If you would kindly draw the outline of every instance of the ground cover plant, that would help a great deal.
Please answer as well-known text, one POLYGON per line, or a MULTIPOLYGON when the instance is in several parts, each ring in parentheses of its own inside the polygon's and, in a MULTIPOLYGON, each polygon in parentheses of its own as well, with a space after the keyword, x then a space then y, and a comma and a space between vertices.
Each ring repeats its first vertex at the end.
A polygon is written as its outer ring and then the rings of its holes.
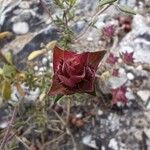
MULTIPOLYGON (((70 150, 78 150, 87 149, 90 147, 94 149, 101 149, 102 146, 108 139, 102 143, 98 139, 96 145, 88 145, 84 140, 82 145, 80 141, 81 137, 85 135, 86 131, 86 127, 91 128, 96 128, 97 121, 97 117, 96 113, 99 108, 106 113, 113 112, 122 116, 125 109, 130 109, 130 103, 127 96, 129 90, 127 86, 128 80, 122 80, 122 74, 118 71, 122 66, 130 67, 135 64, 134 52, 119 52, 116 56, 115 49, 117 44, 124 36, 132 30, 132 17, 137 13, 126 5, 122 5, 116 0, 99 0, 96 5, 95 12, 90 19, 79 33, 74 31, 73 24, 79 20, 75 11, 77 8, 77 0, 54 0, 51 2, 53 7, 60 13, 52 15, 51 8, 48 7, 46 1, 40 0, 39 2, 39 6, 47 15, 51 22, 56 27, 59 37, 55 40, 43 41, 38 48, 29 53, 25 59, 24 67, 20 69, 15 62, 15 58, 11 51, 6 52, 0 51, 0 97, 1 108, 7 109, 7 118, 4 124, 4 128, 0 129, 0 150, 8 150, 12 149, 17 150, 23 149, 32 150, 55 150, 59 149, 70 150), (103 47, 99 46, 98 50, 91 51, 81 48, 80 47, 80 43, 84 42, 82 38, 92 29, 97 28, 101 32, 100 40, 103 41, 103 47), (118 24, 105 24, 100 30, 96 25, 97 18, 111 7, 114 7, 121 15, 112 18, 118 24), (107 82, 111 78, 119 84, 114 87, 107 82)), ((9 31, 0 32, 0 44, 4 45, 13 39, 13 32, 9 31)))

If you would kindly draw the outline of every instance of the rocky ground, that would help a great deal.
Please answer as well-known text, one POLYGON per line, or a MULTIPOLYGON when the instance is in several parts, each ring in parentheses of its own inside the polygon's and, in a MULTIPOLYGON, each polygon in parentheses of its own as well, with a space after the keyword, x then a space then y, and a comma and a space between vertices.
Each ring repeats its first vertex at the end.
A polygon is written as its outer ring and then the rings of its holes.
MULTIPOLYGON (((150 14, 149 10, 150 4, 148 0, 143 1, 135 0, 130 1, 120 0, 120 3, 124 4, 125 3, 139 12, 139 13, 131 17, 132 22, 130 31, 116 38, 113 45, 111 41, 108 46, 102 38, 101 30, 105 25, 110 24, 117 25, 118 23, 115 17, 125 14, 120 13, 112 6, 97 18, 97 20, 95 24, 96 28, 91 28, 81 37, 71 45, 72 49, 79 51, 95 51, 99 49, 111 49, 116 56, 120 57, 119 53, 126 52, 134 52, 134 65, 121 65, 119 68, 120 77, 109 77, 105 84, 114 87, 118 87, 124 84, 127 86, 127 91, 128 102, 127 106, 120 109, 108 107, 98 98, 89 97, 86 95, 80 97, 81 101, 71 103, 70 112, 78 118, 84 118, 84 124, 81 128, 71 127, 67 129, 68 134, 57 134, 53 131, 46 129, 44 134, 51 143, 44 149, 59 150, 73 150, 71 149, 84 150, 96 149, 103 150, 150 150, 150 14)), ((38 0, 34 0, 30 1, 26 0, 20 0, 16 1, 8 0, 7 1, 3 0, 0 6, 0 32, 9 31, 13 33, 7 40, 3 41, 0 40, 0 47, 3 52, 12 51, 14 55, 14 62, 18 68, 22 70, 26 65, 27 57, 32 51, 40 49, 41 43, 47 44, 50 41, 59 39, 59 30, 52 22, 48 14, 43 8, 38 0)), ((71 24, 72 28, 75 32, 77 36, 86 28, 87 24, 91 19, 95 11, 97 4, 96 0, 86 0, 82 1, 78 0, 78 4, 75 13, 79 20, 71 24)), ((8 120, 10 116, 7 105, 3 106, 0 109, 0 131, 6 128, 8 120)), ((30 141, 36 140, 38 136, 39 132, 33 129, 35 127, 28 126, 32 129, 22 135, 30 141), (32 130, 35 135, 32 139, 32 130)), ((54 126, 57 124, 59 126, 64 122, 54 113, 49 110, 49 119, 52 120, 51 125, 54 126)), ((35 71, 42 72, 46 61, 52 62, 51 51, 47 61, 47 57, 42 58, 42 65, 34 67, 35 71)), ((48 0, 47 5, 51 11, 51 12, 54 17, 58 12, 53 7, 52 3, 48 0)), ((27 97, 27 99, 36 99, 39 93, 38 88, 37 91, 30 91, 31 96, 27 97)), ((97 92, 99 92, 101 88, 101 82, 97 81, 97 92)), ((18 150, 23 149, 29 149, 19 144, 18 150)), ((110 70, 110 66, 106 65, 106 70, 110 70)), ((11 99, 13 102, 14 97, 15 89, 11 99)), ((65 113, 60 117, 64 118, 67 114, 65 113)), ((60 102, 63 108, 67 108, 60 102)), ((100 67, 99 72, 102 72, 100 67)), ((123 61, 120 58, 119 61, 123 61)))

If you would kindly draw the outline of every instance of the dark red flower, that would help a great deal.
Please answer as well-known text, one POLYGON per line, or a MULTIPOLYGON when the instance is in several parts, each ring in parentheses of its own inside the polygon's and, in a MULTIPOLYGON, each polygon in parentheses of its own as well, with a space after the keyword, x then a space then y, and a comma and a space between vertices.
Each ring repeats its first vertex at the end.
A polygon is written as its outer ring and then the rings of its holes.
POLYGON ((112 89, 112 104, 117 104, 119 102, 126 104, 128 100, 125 94, 126 94, 127 90, 127 88, 123 86, 120 87, 116 89, 112 89))
POLYGON ((117 62, 118 58, 116 56, 115 57, 113 53, 110 53, 106 61, 108 63, 113 65, 114 64, 117 62))
POLYGON ((54 48, 53 59, 53 67, 54 71, 53 80, 52 86, 49 92, 49 95, 55 95, 60 94, 65 95, 69 95, 77 92, 82 93, 86 92, 89 93, 94 91, 95 72, 96 72, 99 62, 101 61, 106 51, 90 52, 85 52, 80 54, 74 53, 76 52, 66 51, 61 49, 57 47, 54 48))
POLYGON ((122 54, 122 58, 124 62, 124 63, 129 64, 131 64, 135 62, 132 60, 134 60, 133 56, 134 52, 129 53, 127 52, 126 52, 122 54))
POLYGON ((112 25, 107 26, 103 27, 102 32, 105 37, 112 38, 114 36, 115 32, 115 27, 112 25))

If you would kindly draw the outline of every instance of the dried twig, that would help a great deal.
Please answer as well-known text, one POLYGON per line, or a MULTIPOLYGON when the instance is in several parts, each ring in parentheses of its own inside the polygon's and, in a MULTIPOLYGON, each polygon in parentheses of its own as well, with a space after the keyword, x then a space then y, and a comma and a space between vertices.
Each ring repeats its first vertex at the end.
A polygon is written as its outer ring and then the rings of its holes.
POLYGON ((103 59, 100 63, 100 67, 102 67, 105 62, 107 58, 110 53, 111 52, 115 50, 117 46, 118 42, 118 36, 115 36, 113 39, 113 44, 111 49, 109 51, 108 49, 103 59))
POLYGON ((98 15, 102 14, 103 12, 111 6, 111 4, 107 4, 109 5, 104 6, 102 9, 95 13, 92 17, 92 19, 87 26, 80 34, 80 35, 75 38, 74 41, 76 42, 88 31, 91 27, 93 22, 95 22, 98 15))
POLYGON ((30 150, 30 147, 24 142, 22 138, 16 135, 15 134, 16 139, 21 143, 28 149, 26 150, 30 150))
POLYGON ((17 112, 17 107, 18 109, 17 105, 14 109, 11 119, 9 123, 6 131, 3 139, 0 145, 0 150, 4 150, 5 144, 7 143, 7 139, 9 135, 12 128, 12 123, 13 125, 17 112))
POLYGON ((58 118, 62 123, 66 129, 67 134, 69 134, 72 140, 73 144, 74 150, 77 150, 77 146, 74 138, 70 130, 65 122, 59 114, 55 111, 53 111, 58 118))

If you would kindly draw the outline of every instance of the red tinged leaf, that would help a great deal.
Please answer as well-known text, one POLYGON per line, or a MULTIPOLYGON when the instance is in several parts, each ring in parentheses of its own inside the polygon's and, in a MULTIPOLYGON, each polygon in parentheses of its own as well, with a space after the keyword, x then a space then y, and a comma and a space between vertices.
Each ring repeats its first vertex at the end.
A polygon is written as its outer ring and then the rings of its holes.
POLYGON ((94 68, 96 70, 99 64, 99 63, 103 58, 106 52, 105 50, 101 50, 103 51, 93 52, 89 52, 88 59, 88 64, 94 68))
POLYGON ((72 57, 74 54, 74 52, 65 51, 56 46, 54 47, 53 56, 53 64, 54 74, 55 72, 55 71, 59 65, 61 61, 68 58, 68 57, 72 57))
POLYGON ((128 100, 125 94, 126 94, 127 90, 127 88, 123 86, 120 87, 116 89, 112 89, 112 104, 117 104, 119 102, 126 104, 128 100))
POLYGON ((132 52, 130 53, 126 52, 122 54, 122 58, 124 62, 124 63, 129 64, 130 64, 134 63, 134 59, 133 56, 134 52, 132 52))
POLYGON ((113 65, 118 61, 118 57, 114 56, 114 54, 112 53, 110 53, 106 61, 108 63, 112 65, 113 65))
POLYGON ((119 76, 119 69, 113 69, 112 72, 112 76, 119 76))
POLYGON ((109 38, 113 38, 113 37, 115 33, 115 26, 114 25, 111 25, 103 27, 102 32, 104 36, 109 38))
POLYGON ((93 52, 86 52, 79 54, 72 52, 65 51, 57 47, 54 48, 53 60, 54 74, 52 84, 51 90, 50 88, 48 95, 55 95, 59 94, 63 95, 69 95, 77 92, 81 93, 88 92, 93 92, 94 90, 95 73, 97 69, 99 63, 102 59, 105 53, 105 51, 93 52))

